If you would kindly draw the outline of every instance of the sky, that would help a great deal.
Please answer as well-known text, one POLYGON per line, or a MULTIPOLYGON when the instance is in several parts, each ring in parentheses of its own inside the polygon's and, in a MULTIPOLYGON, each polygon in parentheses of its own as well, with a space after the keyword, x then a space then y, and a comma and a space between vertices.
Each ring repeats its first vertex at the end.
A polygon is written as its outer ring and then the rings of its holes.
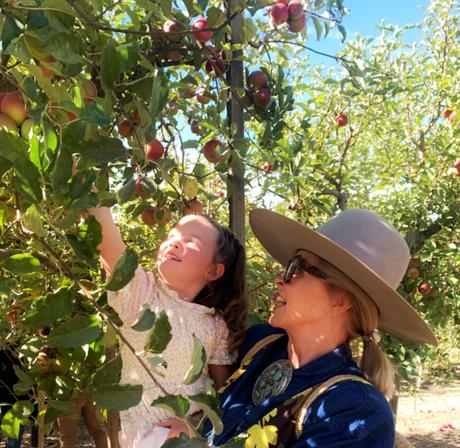
MULTIPOLYGON (((344 4, 351 12, 344 18, 342 23, 347 32, 347 40, 351 39, 356 32, 366 37, 377 36, 381 33, 375 27, 384 19, 386 23, 402 26, 407 24, 420 22, 424 16, 424 11, 429 4, 429 0, 385 0, 375 1, 365 0, 344 0, 344 4)), ((311 25, 308 31, 309 37, 308 45, 316 50, 335 55, 341 49, 341 44, 338 32, 333 32, 325 39, 317 41, 313 25, 311 25)), ((322 56, 311 54, 311 62, 315 64, 320 64, 331 65, 335 64, 334 60, 322 56)), ((420 36, 420 31, 412 30, 405 34, 405 37, 408 42, 419 40, 420 36)))

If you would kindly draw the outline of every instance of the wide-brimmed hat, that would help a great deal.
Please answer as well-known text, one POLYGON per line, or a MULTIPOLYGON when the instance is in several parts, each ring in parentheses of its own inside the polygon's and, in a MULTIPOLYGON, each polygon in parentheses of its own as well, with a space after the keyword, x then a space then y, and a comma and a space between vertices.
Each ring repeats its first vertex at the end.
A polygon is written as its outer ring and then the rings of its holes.
POLYGON ((255 209, 250 212, 250 224, 257 238, 268 252, 284 266, 301 249, 314 253, 344 273, 368 294, 379 310, 379 328, 403 340, 420 343, 425 342, 437 346, 437 339, 429 327, 417 312, 396 290, 406 272, 410 256, 407 244, 396 229, 382 217, 370 211, 361 209, 348 209, 340 213, 315 230, 309 228, 300 223, 278 213, 263 209, 255 209))

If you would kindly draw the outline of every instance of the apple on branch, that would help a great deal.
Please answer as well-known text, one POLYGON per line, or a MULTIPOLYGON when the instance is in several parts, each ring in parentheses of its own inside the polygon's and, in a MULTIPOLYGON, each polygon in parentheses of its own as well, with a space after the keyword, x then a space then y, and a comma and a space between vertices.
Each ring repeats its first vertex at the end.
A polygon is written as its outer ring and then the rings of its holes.
POLYGON ((163 32, 167 33, 166 37, 170 42, 175 43, 179 42, 182 38, 181 31, 183 31, 183 28, 181 24, 173 20, 168 20, 164 23, 163 28, 163 32))
POLYGON ((5 95, 1 103, 1 113, 8 116, 19 126, 26 120, 27 114, 24 102, 22 93, 19 91, 14 91, 5 95))
POLYGON ((271 100, 271 92, 269 88, 262 88, 257 91, 254 96, 254 103, 258 108, 262 109, 266 109, 271 100))
POLYGON ((201 42, 205 42, 209 40, 213 37, 213 32, 209 30, 209 27, 207 22, 205 18, 198 18, 192 25, 192 30, 196 31, 200 31, 199 32, 193 33, 194 38, 199 41, 201 42))
POLYGON ((8 116, 4 114, 0 114, 0 128, 2 128, 6 130, 7 131, 18 133, 18 129, 15 122, 14 123, 13 119, 8 116))
POLYGON ((204 210, 202 204, 199 200, 195 198, 189 202, 188 206, 185 210, 184 213, 185 215, 194 214, 202 214, 204 210))
POLYGON ((345 126, 348 122, 348 118, 345 114, 341 113, 343 114, 339 114, 336 118, 336 124, 338 128, 345 126))
POLYGON ((247 82, 249 89, 253 92, 257 92, 259 89, 267 87, 269 81, 267 76, 266 73, 260 70, 257 70, 249 74, 247 82))
POLYGON ((288 9, 288 7, 283 3, 279 2, 271 6, 269 16, 270 14, 270 22, 275 25, 277 25, 283 23, 287 21, 289 16, 288 9))
POLYGON ((159 160, 164 154, 165 150, 163 144, 156 139, 154 139, 147 143, 144 148, 145 154, 146 159, 153 161, 159 160))
POLYGON ((210 162, 215 164, 220 162, 226 159, 226 155, 222 153, 223 151, 223 143, 216 139, 211 139, 204 144, 202 151, 206 159, 210 162))

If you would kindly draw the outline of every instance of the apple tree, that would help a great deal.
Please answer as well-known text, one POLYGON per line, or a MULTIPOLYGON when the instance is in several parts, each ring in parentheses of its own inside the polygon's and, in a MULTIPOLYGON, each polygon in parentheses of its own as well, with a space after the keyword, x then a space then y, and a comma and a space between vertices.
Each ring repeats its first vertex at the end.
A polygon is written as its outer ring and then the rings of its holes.
MULTIPOLYGON (((294 42, 305 42, 307 21, 324 38, 333 26, 346 33, 340 22, 346 12, 341 0, 302 2, 227 1, 169 1, 1 0, 0 5, 1 66, 0 71, 0 228, 2 239, 0 251, 0 348, 16 352, 22 365, 14 367, 19 379, 13 390, 21 398, 2 421, 2 431, 13 437, 38 404, 40 428, 46 429, 60 413, 68 411, 76 393, 89 393, 101 407, 117 410, 126 409, 140 401, 142 385, 119 385, 120 359, 113 355, 120 334, 117 316, 108 308, 106 289, 118 290, 131 279, 139 259, 152 265, 156 249, 167 228, 185 213, 207 212, 223 217, 228 211, 232 227, 244 240, 245 189, 249 182, 245 162, 256 163, 251 149, 253 140, 273 141, 291 128, 287 117, 294 107, 293 88, 286 75, 284 62, 294 42), (109 279, 99 267, 97 247, 101 240, 101 228, 94 218, 84 216, 85 209, 100 205, 112 206, 122 225, 123 233, 130 247, 109 279), (247 122, 258 124, 248 129, 247 122)), ((148 329, 159 356, 171 337, 161 316, 145 315, 138 324, 139 331, 148 329)), ((219 426, 215 397, 211 394, 201 398, 202 407, 215 426, 219 426)), ((185 402, 179 407, 172 397, 164 403, 182 418, 185 402)), ((193 369, 202 370, 198 346, 193 369)), ((139 361, 155 381, 155 368, 139 361)))

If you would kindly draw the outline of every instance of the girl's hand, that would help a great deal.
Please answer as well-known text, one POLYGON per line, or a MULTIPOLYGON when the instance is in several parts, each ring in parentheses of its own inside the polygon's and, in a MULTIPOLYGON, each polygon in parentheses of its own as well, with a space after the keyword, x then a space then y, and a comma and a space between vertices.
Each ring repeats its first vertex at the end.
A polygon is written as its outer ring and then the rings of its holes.
POLYGON ((177 419, 170 419, 166 420, 163 420, 157 425, 163 427, 167 428, 171 428, 167 438, 168 439, 179 437, 181 433, 183 433, 187 436, 189 436, 190 435, 188 426, 181 420, 177 419))

